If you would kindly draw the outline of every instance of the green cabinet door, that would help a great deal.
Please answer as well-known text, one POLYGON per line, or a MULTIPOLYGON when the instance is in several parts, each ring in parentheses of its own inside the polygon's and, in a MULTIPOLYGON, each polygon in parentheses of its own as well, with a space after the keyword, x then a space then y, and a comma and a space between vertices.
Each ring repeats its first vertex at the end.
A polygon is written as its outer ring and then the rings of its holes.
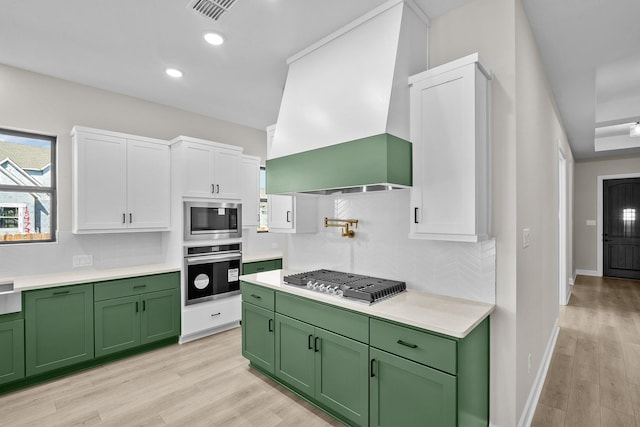
POLYGON ((95 356, 98 357, 135 347, 140 344, 140 317, 139 312, 141 308, 140 299, 137 295, 128 297, 118 298, 102 301, 95 302, 95 356))
POLYGON ((275 345, 275 333, 274 312, 249 303, 242 302, 242 355, 249 360, 255 365, 269 373, 274 375, 275 345))
POLYGON ((140 296, 141 304, 141 344, 145 344, 177 336, 180 332, 180 328, 179 295, 177 290, 164 290, 166 291, 151 292, 140 296))
POLYGON ((372 370, 370 381, 370 426, 375 427, 395 427, 399 426, 408 427, 456 427, 456 377, 371 347, 370 352, 370 365, 372 370))
POLYGON ((315 350, 314 327, 310 325, 276 313, 275 317, 276 327, 276 368, 275 373, 276 377, 293 387, 300 392, 313 397, 315 374, 314 376, 315 350))
POLYGON ((14 321, 0 322, 0 384, 6 383, 23 378, 25 374, 24 365, 24 326, 22 318, 14 321))
POLYGON ((25 359, 27 376, 38 374, 93 359, 94 353, 93 284, 69 286, 30 291, 24 293, 25 313, 25 359))
POLYGON ((367 426, 369 415, 369 371, 368 367, 369 351, 370 346, 319 328, 315 328, 315 333, 314 344, 318 349, 315 360, 315 400, 351 421, 353 425, 367 426))

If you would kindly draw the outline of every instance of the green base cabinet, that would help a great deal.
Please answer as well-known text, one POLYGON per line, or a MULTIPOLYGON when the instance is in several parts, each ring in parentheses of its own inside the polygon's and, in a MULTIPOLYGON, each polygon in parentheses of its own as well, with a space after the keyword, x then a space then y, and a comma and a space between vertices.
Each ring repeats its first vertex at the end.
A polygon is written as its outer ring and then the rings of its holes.
POLYGON ((422 426, 437 427, 456 427, 456 377, 380 350, 371 348, 371 373, 370 388, 371 392, 370 425, 377 427, 418 427, 422 426))
POLYGON ((3 321, 0 316, 0 384, 3 384, 24 378, 25 374, 24 361, 24 321, 21 319, 10 321, 3 321))
POLYGON ((243 263, 243 274, 252 274, 260 272, 275 270, 282 268, 282 259, 274 259, 270 260, 259 261, 253 262, 243 263))
POLYGON ((274 350, 275 340, 275 335, 274 312, 250 303, 242 302, 242 325, 243 329, 242 342, 242 355, 254 364, 270 374, 274 374, 274 366, 275 354, 274 350))
POLYGON ((275 355, 276 361, 276 377, 293 387, 300 392, 308 396, 314 396, 314 382, 315 378, 314 371, 315 358, 314 347, 314 327, 306 323, 284 316, 276 314, 276 351, 275 355))
POLYGON ((173 337, 178 336, 180 331, 179 276, 176 272, 160 275, 148 276, 97 283, 95 287, 95 357, 103 356, 173 337))
POLYGON ((93 359, 94 353, 93 284, 82 285, 59 287, 25 292, 24 296, 25 328, 25 360, 27 376, 44 373, 56 369, 93 359))

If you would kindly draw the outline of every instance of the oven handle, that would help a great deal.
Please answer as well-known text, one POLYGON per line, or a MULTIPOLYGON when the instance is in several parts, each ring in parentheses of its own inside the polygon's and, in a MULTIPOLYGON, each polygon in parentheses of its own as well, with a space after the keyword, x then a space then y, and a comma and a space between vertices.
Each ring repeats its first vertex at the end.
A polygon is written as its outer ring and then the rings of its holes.
POLYGON ((230 260, 241 259, 243 255, 239 254, 225 254, 217 255, 201 256, 185 258, 187 265, 195 265, 207 263, 213 261, 225 261, 230 260))

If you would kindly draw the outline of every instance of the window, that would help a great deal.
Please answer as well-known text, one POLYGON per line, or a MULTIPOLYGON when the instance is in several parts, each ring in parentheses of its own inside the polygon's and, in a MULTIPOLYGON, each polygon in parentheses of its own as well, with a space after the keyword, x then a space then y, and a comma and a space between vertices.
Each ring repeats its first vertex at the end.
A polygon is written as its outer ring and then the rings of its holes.
POLYGON ((55 161, 56 137, 34 134, 18 131, 0 129, 0 244, 33 242, 34 241, 55 241, 56 194, 55 161))
POLYGON ((268 205, 266 193, 266 171, 265 167, 260 167, 260 194, 259 217, 260 221, 259 223, 258 232, 268 232, 268 205))
POLYGON ((636 217, 636 214, 635 209, 629 209, 623 209, 623 221, 635 221, 636 217))

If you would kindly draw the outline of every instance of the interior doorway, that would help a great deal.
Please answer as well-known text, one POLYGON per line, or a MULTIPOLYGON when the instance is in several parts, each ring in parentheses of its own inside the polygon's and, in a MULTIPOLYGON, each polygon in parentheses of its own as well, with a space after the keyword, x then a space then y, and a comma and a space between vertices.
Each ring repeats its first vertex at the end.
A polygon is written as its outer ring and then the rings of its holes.
POLYGON ((640 178, 622 178, 620 179, 609 179, 603 181, 603 231, 602 235, 603 247, 603 276, 636 279, 640 279, 640 178))

